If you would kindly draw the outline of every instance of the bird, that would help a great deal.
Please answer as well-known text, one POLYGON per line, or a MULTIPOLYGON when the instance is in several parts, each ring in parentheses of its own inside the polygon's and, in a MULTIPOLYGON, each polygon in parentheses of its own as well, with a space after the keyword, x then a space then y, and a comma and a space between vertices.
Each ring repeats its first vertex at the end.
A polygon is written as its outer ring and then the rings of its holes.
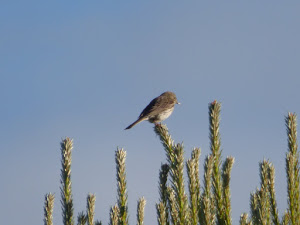
POLYGON ((132 128, 132 127, 141 122, 147 120, 152 123, 156 125, 162 121, 168 118, 172 113, 174 109, 175 104, 180 104, 177 99, 176 95, 172 92, 168 91, 166 91, 159 96, 153 99, 145 108, 141 113, 137 120, 127 127, 125 130, 132 128))

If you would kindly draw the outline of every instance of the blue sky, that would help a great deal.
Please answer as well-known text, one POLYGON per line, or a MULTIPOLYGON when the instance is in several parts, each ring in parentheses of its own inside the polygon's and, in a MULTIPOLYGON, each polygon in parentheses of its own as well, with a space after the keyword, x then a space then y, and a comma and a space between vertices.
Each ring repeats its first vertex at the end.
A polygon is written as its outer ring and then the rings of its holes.
POLYGON ((288 149, 284 118, 289 111, 300 113, 299 97, 300 73, 300 29, 300 3, 296 1, 250 1, 207 2, 203 1, 126 1, 119 2, 103 1, 43 2, 39 1, 7 1, 0 4, 0 81, 1 121, 0 162, 1 192, 0 217, 3 224, 42 224, 44 193, 55 192, 54 224, 62 224, 60 204, 60 140, 67 136, 74 138, 72 174, 75 215, 86 208, 86 197, 89 192, 96 193, 96 218, 108 224, 109 208, 116 203, 116 186, 114 153, 118 146, 127 149, 127 171, 130 219, 131 224, 136 223, 136 201, 143 195, 147 201, 145 219, 146 224, 156 224, 155 204, 158 200, 158 173, 161 163, 166 161, 164 151, 150 124, 145 121, 127 132, 123 129, 136 119, 145 106, 155 97, 167 90, 174 91, 182 104, 176 108, 171 117, 165 121, 176 142, 184 142, 186 157, 190 156, 191 149, 196 146, 201 148, 200 168, 201 180, 203 179, 203 163, 205 156, 209 154, 208 125, 208 103, 216 99, 222 102, 221 129, 223 156, 231 155, 235 157, 231 183, 233 215, 233 222, 237 225, 241 212, 249 212, 249 195, 259 184, 258 163, 266 157, 274 163, 276 171, 276 189, 279 209, 281 216, 286 207, 285 153, 288 149))

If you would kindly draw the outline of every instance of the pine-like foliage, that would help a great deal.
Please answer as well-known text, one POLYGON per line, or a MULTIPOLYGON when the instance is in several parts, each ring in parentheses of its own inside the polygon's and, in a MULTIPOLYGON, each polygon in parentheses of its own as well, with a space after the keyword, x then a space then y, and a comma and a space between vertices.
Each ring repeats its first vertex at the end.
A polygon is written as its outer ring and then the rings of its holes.
POLYGON ((199 220, 198 218, 200 209, 200 191, 199 170, 199 159, 201 150, 198 148, 194 148, 192 152, 191 159, 188 160, 186 164, 188 176, 188 186, 190 198, 190 220, 192 225, 197 225, 199 220))
POLYGON ((219 224, 230 225, 232 220, 231 215, 230 190, 230 179, 231 171, 234 161, 234 157, 227 157, 221 168, 220 134, 219 130, 220 122, 220 112, 221 104, 214 100, 209 106, 210 135, 211 149, 211 155, 206 158, 204 170, 204 186, 201 194, 199 174, 199 164, 200 148, 194 148, 190 159, 186 163, 188 179, 188 184, 189 198, 185 192, 184 173, 184 159, 183 154, 184 152, 182 144, 175 144, 170 135, 165 125, 156 125, 154 129, 156 133, 160 138, 165 150, 167 158, 167 162, 166 166, 169 170, 170 186, 166 186, 167 180, 160 177, 160 193, 161 197, 160 201, 157 205, 158 221, 159 224, 173 224, 192 225, 203 224, 208 225, 219 224), (165 189, 168 191, 168 203, 167 205, 162 197, 165 189), (170 220, 167 219, 170 214, 170 220))
POLYGON ((87 221, 87 217, 84 212, 80 212, 77 217, 77 225, 85 225, 87 221))
POLYGON ((182 144, 178 144, 174 145, 170 135, 169 135, 167 127, 164 125, 156 125, 154 129, 159 136, 164 147, 166 153, 169 170, 171 186, 168 188, 169 212, 170 210, 171 219, 173 224, 190 224, 190 211, 188 203, 188 198, 185 192, 184 179, 184 155, 183 157, 184 152, 182 144))
POLYGON ((139 199, 137 206, 137 225, 144 225, 144 211, 146 203, 146 201, 144 197, 143 197, 139 199))
POLYGON ((127 192, 126 170, 125 165, 126 155, 126 151, 122 149, 118 149, 115 154, 116 167, 117 171, 118 197, 119 219, 119 225, 127 225, 128 223, 128 205, 127 201, 128 197, 127 192))
POLYGON ((94 225, 94 219, 95 203, 96 199, 95 195, 90 193, 87 198, 87 219, 88 225, 94 225))
POLYGON ((119 217, 120 211, 118 205, 116 204, 115 206, 111 208, 110 213, 110 225, 118 225, 119 223, 120 218, 119 217))
MULTIPOLYGON (((184 147, 182 143, 175 144, 166 126, 162 124, 155 125, 154 130, 161 140, 166 156, 166 162, 162 164, 159 173, 159 200, 156 206, 158 225, 232 225, 230 188, 231 172, 234 162, 234 158, 230 156, 222 160, 220 128, 220 118, 221 104, 215 101, 209 104, 209 124, 210 154, 204 158, 203 187, 200 186, 199 166, 200 148, 194 148, 191 152, 191 158, 184 161, 184 147)), ((286 155, 286 170, 288 187, 287 191, 288 207, 281 219, 278 213, 275 191, 275 169, 271 162, 264 160, 259 163, 260 186, 250 196, 250 219, 245 212, 240 217, 240 225, 300 225, 300 193, 299 156, 297 136, 297 118, 295 113, 289 113, 285 120, 286 124, 288 140, 288 151, 286 155)), ((63 225, 74 225, 73 204, 71 174, 73 140, 69 138, 64 138, 61 143, 61 198, 63 225)), ((126 176, 126 150, 118 149, 115 154, 117 185, 117 204, 110 209, 110 225, 128 225, 128 196, 126 176)), ((94 221, 95 203, 96 198, 94 194, 88 194, 86 212, 79 212, 77 219, 77 225, 101 225, 100 221, 94 221)), ((45 195, 44 210, 44 225, 53 225, 53 216, 54 195, 50 193, 45 195)), ((137 209, 137 225, 143 225, 146 201, 143 197, 138 200, 137 209)))
POLYGON ((213 167, 214 157, 211 155, 206 157, 205 161, 204 170, 204 185, 203 190, 200 201, 199 217, 202 225, 211 225, 215 224, 216 218, 215 208, 213 195, 212 194, 212 179, 213 167))
POLYGON ((45 195, 44 216, 44 225, 53 225, 53 213, 54 201, 55 197, 54 194, 49 193, 45 195))
POLYGON ((240 216, 240 225, 248 225, 252 224, 251 221, 248 220, 248 214, 244 213, 240 216))
POLYGON ((231 216, 230 191, 229 183, 230 179, 231 171, 234 161, 234 157, 228 157, 224 163, 221 171, 221 148, 220 125, 220 117, 221 105, 218 101, 213 101, 209 106, 209 119, 210 143, 211 153, 214 158, 213 173, 212 177, 213 181, 213 186, 214 198, 216 209, 216 213, 217 223, 220 225, 231 225, 232 221, 231 216))
POLYGON ((71 179, 71 166, 72 158, 73 140, 69 138, 65 138, 61 143, 61 152, 62 158, 61 162, 62 166, 61 173, 61 202, 62 206, 63 224, 66 225, 74 225, 73 210, 74 212, 73 205, 72 191, 71 184, 72 184, 71 179))
POLYGON ((167 203, 168 203, 168 197, 167 180, 169 171, 169 167, 168 164, 162 164, 159 173, 159 190, 160 200, 158 204, 156 204, 157 213, 158 217, 158 224, 161 225, 169 225, 169 215, 167 203))
POLYGON ((286 155, 286 170, 287 174, 288 192, 288 202, 289 206, 288 211, 291 224, 296 225, 300 225, 300 186, 299 161, 298 143, 297 138, 297 116, 293 113, 289 113, 286 119, 286 123, 288 139, 288 151, 286 155))
MULTIPOLYGON (((293 113, 289 113, 285 120, 286 124, 288 140, 288 151, 286 155, 286 166, 288 189, 287 188, 288 196, 288 209, 284 214, 281 223, 278 213, 275 191, 275 168, 269 161, 265 160, 259 163, 261 183, 260 188, 250 195, 251 220, 252 224, 261 224, 265 225, 273 224, 277 225, 281 224, 285 225, 289 224, 296 225, 300 225, 300 212, 299 206, 300 202, 299 195, 300 191, 299 184, 299 157, 297 137, 297 126, 296 115, 293 113)), ((239 222, 243 224, 244 219, 239 222)))

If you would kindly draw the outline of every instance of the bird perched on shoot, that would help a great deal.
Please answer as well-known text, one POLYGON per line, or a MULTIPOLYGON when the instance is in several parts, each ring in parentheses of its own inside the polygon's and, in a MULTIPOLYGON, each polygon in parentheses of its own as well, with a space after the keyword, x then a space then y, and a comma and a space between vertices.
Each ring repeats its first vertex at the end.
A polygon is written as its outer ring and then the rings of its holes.
POLYGON ((129 129, 141 122, 147 120, 152 123, 156 125, 162 121, 168 118, 172 113, 174 109, 175 104, 180 104, 177 100, 177 99, 176 95, 172 92, 164 92, 159 96, 151 101, 142 112, 136 121, 130 125, 126 128, 124 129, 129 129))

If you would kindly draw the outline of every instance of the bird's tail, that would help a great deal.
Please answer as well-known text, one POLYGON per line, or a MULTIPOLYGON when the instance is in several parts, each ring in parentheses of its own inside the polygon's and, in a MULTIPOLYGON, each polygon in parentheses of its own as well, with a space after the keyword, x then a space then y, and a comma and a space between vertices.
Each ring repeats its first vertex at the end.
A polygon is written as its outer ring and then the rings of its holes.
POLYGON ((126 130, 131 128, 137 124, 147 119, 143 118, 140 118, 138 119, 133 123, 126 128, 124 129, 126 130))

